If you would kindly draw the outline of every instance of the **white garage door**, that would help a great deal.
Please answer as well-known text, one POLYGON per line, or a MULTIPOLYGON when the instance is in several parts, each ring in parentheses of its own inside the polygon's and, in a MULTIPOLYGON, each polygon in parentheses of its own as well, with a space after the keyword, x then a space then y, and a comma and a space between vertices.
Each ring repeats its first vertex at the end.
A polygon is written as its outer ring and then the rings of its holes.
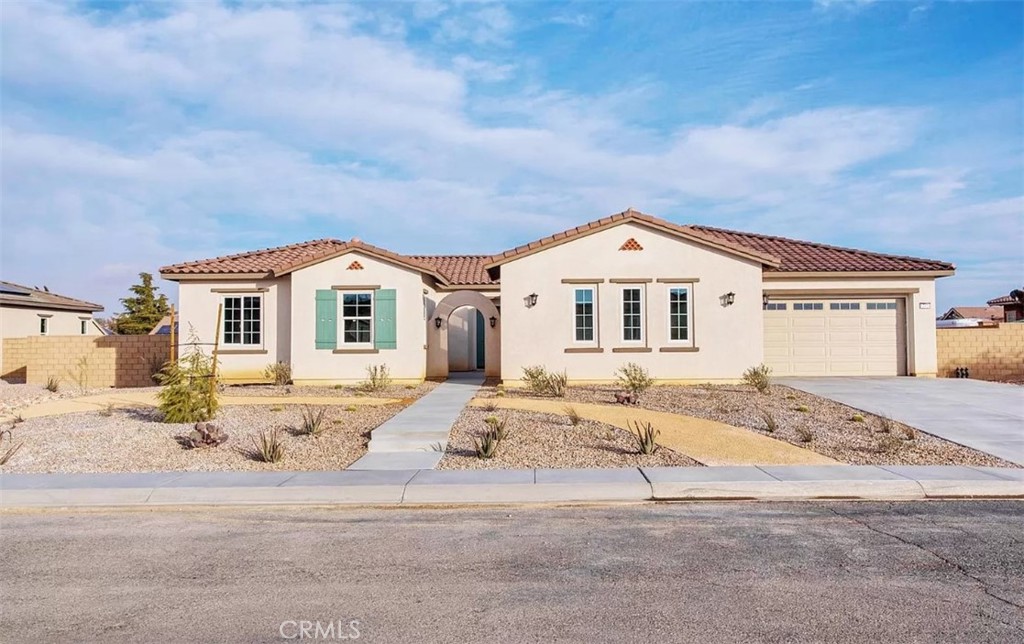
POLYGON ((839 300, 818 299, 772 300, 764 312, 764 347, 765 361, 777 376, 838 376, 871 375, 883 376, 906 375, 906 357, 903 300, 859 299, 839 300))

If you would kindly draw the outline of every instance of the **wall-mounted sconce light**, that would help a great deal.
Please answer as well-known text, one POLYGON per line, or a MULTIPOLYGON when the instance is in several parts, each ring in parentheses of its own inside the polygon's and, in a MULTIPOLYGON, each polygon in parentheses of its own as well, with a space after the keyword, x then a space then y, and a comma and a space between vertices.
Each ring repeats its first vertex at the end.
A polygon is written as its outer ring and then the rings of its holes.
POLYGON ((434 321, 435 325, 436 328, 440 329, 444 320, 440 317, 435 317, 434 321))
POLYGON ((763 293, 762 300, 763 308, 766 309, 769 303, 769 296, 767 293, 763 293))
POLYGON ((493 328, 495 327, 497 322, 497 318, 495 316, 491 316, 489 319, 490 327, 493 328))
POLYGON ((536 305, 538 300, 538 296, 536 293, 532 293, 527 297, 529 297, 529 301, 531 307, 536 305))
POLYGON ((730 306, 734 304, 735 300, 735 292, 728 292, 724 297, 724 299, 726 306, 730 306))

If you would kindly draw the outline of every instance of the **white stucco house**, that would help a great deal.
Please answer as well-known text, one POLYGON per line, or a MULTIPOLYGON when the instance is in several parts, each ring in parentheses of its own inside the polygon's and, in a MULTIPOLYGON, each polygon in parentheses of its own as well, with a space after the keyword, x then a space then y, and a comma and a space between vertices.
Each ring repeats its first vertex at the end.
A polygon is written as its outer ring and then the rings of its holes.
POLYGON ((398 382, 444 377, 451 371, 478 370, 514 385, 529 364, 566 372, 572 382, 608 382, 623 363, 636 361, 660 382, 735 382, 747 367, 767 362, 777 375, 936 375, 935 279, 954 274, 954 266, 946 262, 897 256, 704 226, 677 224, 630 209, 495 255, 410 256, 397 254, 361 241, 325 239, 162 267, 160 276, 178 283, 182 336, 191 328, 204 343, 219 335, 221 373, 230 381, 261 381, 264 368, 274 361, 290 362, 296 383, 347 383, 364 380, 367 366, 385 363, 398 382), (216 322, 220 306, 224 316, 219 328, 216 322))
POLYGON ((93 317, 94 313, 103 311, 103 306, 54 293, 48 290, 29 287, 0 280, 0 336, 7 338, 55 335, 103 335, 103 331, 93 317))

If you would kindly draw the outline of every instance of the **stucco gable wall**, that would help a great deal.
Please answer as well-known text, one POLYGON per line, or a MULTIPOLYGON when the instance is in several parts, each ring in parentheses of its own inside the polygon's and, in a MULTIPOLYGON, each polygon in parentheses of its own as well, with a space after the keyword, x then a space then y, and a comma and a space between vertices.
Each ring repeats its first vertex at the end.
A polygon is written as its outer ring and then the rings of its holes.
POLYGON ((540 364, 555 370, 565 369, 572 380, 611 380, 616 369, 628 361, 643 364, 657 380, 729 380, 739 378, 745 369, 761 362, 763 325, 761 299, 762 273, 760 264, 635 224, 622 224, 510 262, 501 267, 502 337, 502 377, 506 380, 519 380, 524 366, 540 364), (598 328, 600 353, 565 353, 566 348, 579 348, 573 337, 573 293, 577 285, 561 283, 563 279, 594 279, 604 279, 598 286, 598 328), (699 278, 692 286, 693 336, 697 353, 661 352, 661 348, 678 346, 668 342, 668 289, 674 285, 655 281, 659 279, 699 278), (643 353, 619 353, 613 349, 636 346, 621 341, 621 289, 623 285, 610 280, 632 278, 651 279, 641 287, 645 290, 646 329, 643 353), (644 250, 622 251, 618 250, 630 237, 636 240, 644 250), (723 307, 719 298, 729 292, 735 293, 735 304, 723 307), (537 306, 528 309, 523 301, 530 293, 538 293, 537 306))
MULTIPOLYGON (((299 270, 291 274, 291 355, 294 379, 299 382, 350 383, 365 380, 367 366, 386 364, 395 380, 417 381, 425 378, 426 358, 426 311, 429 293, 421 273, 355 251, 299 270), (316 328, 315 299, 317 289, 329 289, 333 286, 375 286, 396 291, 397 348, 373 353, 339 353, 315 347, 316 328), (354 261, 362 266, 362 270, 347 270, 354 261)), ((339 349, 344 349, 339 331, 339 349)))

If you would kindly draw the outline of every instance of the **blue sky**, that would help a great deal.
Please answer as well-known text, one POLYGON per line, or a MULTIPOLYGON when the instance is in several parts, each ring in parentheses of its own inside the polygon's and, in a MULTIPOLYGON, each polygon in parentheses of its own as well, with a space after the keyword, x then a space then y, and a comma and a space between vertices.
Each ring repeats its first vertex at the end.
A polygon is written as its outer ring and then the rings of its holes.
POLYGON ((101 302, 112 312, 139 271, 157 272, 159 265, 317 238, 354 236, 403 253, 490 253, 631 207, 681 223, 700 223, 955 262, 959 275, 939 281, 939 308, 980 302, 1022 286, 1024 265, 1024 3, 831 1, 825 2, 446 3, 2 3, 2 147, 2 278, 101 302))

